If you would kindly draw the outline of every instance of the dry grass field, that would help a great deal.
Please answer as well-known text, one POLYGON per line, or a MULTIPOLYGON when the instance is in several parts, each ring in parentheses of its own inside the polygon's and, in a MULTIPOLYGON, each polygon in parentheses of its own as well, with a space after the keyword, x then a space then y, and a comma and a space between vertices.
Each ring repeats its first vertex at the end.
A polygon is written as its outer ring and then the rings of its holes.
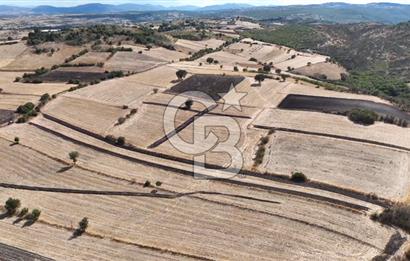
MULTIPOLYGON (((164 66, 160 66, 156 68, 140 73, 139 73, 126 78, 133 81, 147 85, 154 86, 158 88, 168 88, 172 86, 176 83, 177 78, 176 74, 177 70, 179 70, 178 66, 173 67, 166 65, 164 66)), ((186 76, 189 77, 189 74, 186 76)))
POLYGON ((206 48, 216 48, 223 44, 225 42, 224 41, 216 39, 212 39, 200 41, 195 41, 180 39, 178 39, 175 44, 176 51, 180 51, 187 54, 192 53, 194 53, 206 48))
POLYGON ((97 133, 104 136, 107 131, 115 125, 119 118, 125 116, 129 111, 121 108, 121 106, 116 106, 84 99, 77 98, 66 96, 58 98, 43 110, 44 113, 80 128, 97 133))
POLYGON ((139 107, 144 98, 149 95, 153 94, 153 90, 158 87, 151 86, 141 83, 139 80, 134 78, 134 76, 117 79, 108 80, 97 84, 66 94, 67 97, 73 97, 86 100, 94 101, 106 104, 117 106, 121 106, 126 105, 130 107, 139 107))
POLYGON ((253 124, 257 126, 273 128, 283 128, 293 130, 302 131, 326 135, 336 135, 346 139, 350 138, 368 140, 366 141, 384 143, 390 145, 404 147, 408 149, 410 148, 410 133, 408 128, 399 127, 394 125, 377 122, 371 126, 364 126, 355 124, 349 120, 346 116, 341 116, 316 112, 283 110, 277 109, 266 109, 259 116, 253 124), (311 124, 313 122, 316 124, 311 124))
POLYGON ((102 63, 106 62, 109 57, 112 54, 108 52, 89 52, 85 54, 70 62, 70 64, 79 64, 83 63, 88 64, 93 64, 102 63))
POLYGON ((322 63, 318 63, 298 68, 293 71, 294 72, 307 76, 317 78, 322 78, 324 77, 320 75, 325 75, 328 80, 340 80, 341 78, 341 74, 347 74, 347 70, 342 67, 336 64, 323 62, 322 63))
MULTIPOLYGON (((149 196, 151 188, 144 188, 139 184, 132 184, 112 178, 115 172, 103 175, 77 167, 58 173, 65 165, 21 145, 10 147, 7 141, 0 142, 1 161, 13 158, 13 164, 6 169, 7 182, 54 188, 65 188, 92 191, 127 191, 137 196, 112 196, 51 193, 6 189, 0 191, 0 201, 10 196, 21 198, 24 206, 41 208, 42 214, 39 222, 27 228, 21 228, 19 224, 14 225, 7 219, 1 221, 1 226, 9 229, 17 234, 15 240, 2 240, 2 242, 25 248, 52 258, 59 258, 63 253, 70 254, 70 250, 63 248, 65 239, 70 247, 82 249, 75 244, 82 242, 82 247, 92 244, 102 244, 101 249, 107 257, 127 257, 129 252, 121 248, 134 249, 133 256, 156 255, 165 258, 169 255, 183 259, 190 257, 216 259, 245 258, 270 259, 279 257, 283 259, 302 259, 321 258, 342 259, 359 258, 368 259, 382 252, 394 230, 370 221, 365 215, 317 201, 308 201, 303 197, 288 196, 287 194, 255 190, 251 195, 248 187, 234 186, 218 182, 205 183, 186 177, 191 185, 182 190, 195 192, 191 195, 167 199, 158 196, 171 193, 158 188, 157 196, 149 196), (21 234, 34 233, 42 228, 41 239, 44 232, 52 232, 46 242, 61 242, 61 247, 50 249, 45 245, 38 247, 27 235, 23 241, 21 234), (86 235, 70 240, 69 232, 84 215, 90 219, 90 227, 86 235), (217 192, 213 195, 202 194, 198 191, 217 192), (207 244, 211 236, 215 240, 213 245, 207 244), (127 202, 127 208, 123 207, 124 198, 127 202), (217 229, 223 223, 223 230, 217 229), (317 211, 313 212, 307 210, 313 208, 317 211), (259 248, 253 247, 256 241, 259 248)), ((156 180, 156 172, 149 174, 149 179, 156 180)), ((172 186, 173 179, 168 179, 164 184, 172 186)), ((135 165, 136 177, 142 174, 135 165)), ((83 255, 92 257, 95 252, 91 251, 83 255)), ((122 169, 124 165, 118 164, 115 169, 122 169)))
POLYGON ((14 59, 23 53, 27 48, 25 44, 23 42, 11 45, 0 45, 0 53, 2 54, 0 58, 0 69, 4 68, 6 66, 14 61, 14 59))
POLYGON ((188 55, 182 52, 171 50, 161 47, 156 47, 148 49, 144 46, 126 45, 122 45, 127 48, 131 48, 136 52, 141 52, 146 55, 151 57, 154 58, 169 62, 175 61, 179 61, 180 59, 188 57, 188 55))
POLYGON ((408 194, 410 168, 409 153, 377 146, 348 141, 341 141, 330 138, 288 133, 278 131, 273 136, 265 154, 265 163, 260 170, 275 173, 279 173, 287 175, 295 171, 300 171, 306 174, 309 178, 320 181, 333 184, 337 186, 349 188, 367 193, 374 193, 379 196, 396 200, 400 200, 408 194))
POLYGON ((75 54, 77 54, 84 48, 77 46, 71 46, 63 44, 57 43, 48 43, 37 46, 40 48, 53 48, 57 51, 54 54, 50 55, 50 53, 36 54, 34 52, 34 48, 27 48, 20 54, 14 58, 14 60, 1 69, 14 70, 34 70, 42 67, 49 68, 55 65, 62 64, 66 59, 75 54))
POLYGON ((129 72, 142 72, 153 68, 161 64, 165 63, 163 60, 151 57, 147 55, 134 52, 118 52, 105 63, 104 67, 106 70, 113 71, 119 70, 129 72))

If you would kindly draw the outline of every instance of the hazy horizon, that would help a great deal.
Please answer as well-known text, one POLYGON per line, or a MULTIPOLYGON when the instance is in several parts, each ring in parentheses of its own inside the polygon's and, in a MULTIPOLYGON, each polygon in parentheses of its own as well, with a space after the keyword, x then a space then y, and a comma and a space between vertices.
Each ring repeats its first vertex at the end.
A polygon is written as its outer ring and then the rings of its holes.
POLYGON ((247 0, 191 0, 190 1, 184 0, 154 0, 150 1, 124 0, 117 1, 109 0, 63 0, 57 1, 45 0, 35 1, 19 0, 0 0, 0 5, 23 6, 30 7, 42 5, 48 5, 64 7, 73 6, 92 3, 111 4, 115 5, 128 3, 139 4, 150 4, 168 6, 179 6, 188 5, 203 6, 224 4, 229 3, 259 5, 276 5, 317 4, 332 2, 340 2, 356 4, 363 4, 379 2, 410 4, 408 0, 377 1, 357 0, 336 1, 316 0, 267 0, 255 0, 251 1, 247 0))

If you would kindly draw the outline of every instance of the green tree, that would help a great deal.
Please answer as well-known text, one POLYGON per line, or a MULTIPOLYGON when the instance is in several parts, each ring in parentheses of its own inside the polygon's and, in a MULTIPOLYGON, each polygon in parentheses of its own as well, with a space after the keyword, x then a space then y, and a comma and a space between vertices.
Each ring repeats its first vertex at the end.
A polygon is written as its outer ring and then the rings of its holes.
POLYGON ((79 152, 75 151, 73 151, 69 153, 69 158, 72 160, 74 165, 75 165, 77 161, 79 156, 79 152))
POLYGON ((263 82, 265 80, 265 76, 262 74, 259 74, 255 75, 255 79, 254 77, 255 81, 257 81, 259 84, 260 86, 262 81, 263 82))
POLYGON ((6 201, 5 205, 5 209, 6 209, 8 214, 10 215, 14 215, 19 207, 20 207, 21 203, 19 199, 11 198, 10 198, 6 201))
POLYGON ((178 70, 176 73, 176 75, 179 81, 180 80, 181 80, 186 77, 187 73, 187 71, 185 70, 178 70))

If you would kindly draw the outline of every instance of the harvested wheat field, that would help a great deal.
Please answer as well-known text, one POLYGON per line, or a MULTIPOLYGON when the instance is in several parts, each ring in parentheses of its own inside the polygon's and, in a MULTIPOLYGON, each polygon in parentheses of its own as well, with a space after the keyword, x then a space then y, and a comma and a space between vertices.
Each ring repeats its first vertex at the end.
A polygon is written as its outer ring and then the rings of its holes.
POLYGON ((300 171, 306 174, 310 178, 315 180, 333 184, 337 186, 344 187, 368 193, 373 193, 379 196, 395 200, 399 200, 403 198, 407 195, 410 184, 409 178, 410 170, 410 162, 409 153, 405 152, 373 145, 341 140, 336 140, 331 138, 289 133, 278 131, 272 135, 265 156, 263 165, 260 170, 288 175, 295 171, 300 171))
MULTIPOLYGON (((107 256, 124 254, 124 251, 110 253, 109 249, 122 246, 129 247, 148 248, 157 255, 170 254, 180 259, 193 258, 223 259, 228 258, 261 258, 261 254, 267 259, 277 258, 286 259, 305 259, 321 257, 335 259, 363 258, 369 259, 383 252, 384 247, 395 231, 371 221, 365 216, 356 212, 313 201, 308 203, 304 197, 291 197, 285 194, 256 191, 252 197, 241 198, 241 193, 248 193, 246 187, 236 186, 234 194, 224 194, 217 196, 196 194, 168 199, 159 196, 170 194, 158 188, 157 196, 148 196, 151 189, 130 184, 75 167, 64 172, 54 173, 66 166, 22 146, 13 146, 7 157, 14 157, 15 166, 24 166, 19 163, 21 158, 25 163, 28 155, 31 162, 30 170, 22 173, 24 180, 35 186, 41 186, 53 180, 47 187, 58 188, 85 189, 89 191, 106 191, 107 186, 112 191, 128 191, 136 195, 126 197, 128 208, 121 207, 124 196, 81 195, 22 190, 5 189, 0 192, 0 201, 10 196, 20 198, 24 206, 41 208, 42 214, 39 222, 25 229, 14 224, 13 231, 19 235, 27 230, 35 230, 45 228, 41 231, 53 230, 53 243, 63 241, 64 237, 71 245, 81 241, 86 245, 90 241, 103 245, 107 251, 107 256), (90 221, 90 227, 87 233, 81 237, 68 240, 73 227, 85 215, 90 221), (248 237, 251 230, 253 235, 260 235, 265 240, 259 240, 257 250, 251 242, 255 243, 256 237, 248 237), (217 242, 212 247, 205 242, 211 237, 217 242), (90 201, 94 203, 85 208, 80 207, 90 201), (215 229, 224 223, 224 230, 215 229), (313 206, 318 211, 308 212, 313 206), (32 173, 42 173, 41 177, 32 173), (190 222, 196 226, 187 226, 190 222), (281 232, 286 227, 286 233, 281 232), (323 240, 329 243, 323 245, 323 240), (344 243, 338 247, 340 242, 344 243)), ((39 249, 26 236, 24 241, 7 241, 3 239, 1 243, 10 243, 47 256, 56 258, 61 255, 61 251, 49 250, 44 246, 39 249)), ((197 185, 191 189, 212 191, 229 190, 230 186, 219 182, 205 183, 194 181, 197 185)), ((1 226, 12 226, 8 220, 3 220, 1 226)), ((7 143, 1 142, 0 148, 10 149, 7 143)), ((8 182, 12 182, 15 175, 8 175, 8 182)), ((137 251, 137 255, 146 255, 147 253, 137 251)), ((92 256, 92 251, 87 253, 92 256)))
POLYGON ((336 80, 340 80, 342 74, 347 74, 347 71, 341 66, 337 64, 325 62, 320 62, 322 63, 311 64, 313 65, 307 65, 303 67, 298 68, 293 71, 292 72, 315 78, 321 79, 336 80))
POLYGON ((34 53, 34 48, 27 48, 24 52, 19 55, 10 63, 1 69, 14 70, 34 70, 43 67, 50 68, 54 65, 58 65, 64 63, 66 59, 70 57, 75 54, 78 54, 82 49, 81 47, 73 46, 57 43, 49 43, 38 46, 40 48, 53 48, 56 50, 53 54, 49 53, 38 54, 34 53))
POLYGON ((363 140, 368 143, 381 143, 389 146, 402 147, 406 149, 410 149, 410 134, 409 129, 394 125, 377 122, 371 126, 366 126, 355 124, 349 120, 346 116, 342 116, 315 112, 282 110, 278 109, 266 109, 258 117, 253 124, 258 127, 267 128, 276 128, 293 130, 301 132, 313 133, 317 135, 329 136, 330 135, 336 136, 341 139, 356 139, 363 140), (311 124, 313 122, 316 124, 311 124))
POLYGON ((142 52, 142 54, 158 59, 169 62, 176 61, 174 62, 178 61, 183 58, 187 58, 188 56, 187 54, 173 50, 171 50, 161 47, 155 47, 148 49, 144 46, 127 45, 123 45, 123 47, 127 48, 131 48, 136 52, 142 52))
POLYGON ((120 136, 124 136, 129 143, 137 146, 146 148, 162 138, 167 134, 164 129, 164 121, 172 126, 178 126, 184 123, 189 119, 197 114, 197 112, 186 110, 178 110, 178 112, 175 119, 171 118, 164 118, 165 106, 159 105, 143 104, 139 109, 137 114, 123 124, 116 127, 112 130, 112 134, 117 137, 120 136))
POLYGON ((200 41, 195 41, 180 39, 178 39, 175 44, 174 44, 177 51, 180 51, 187 54, 191 53, 192 54, 206 48, 212 48, 214 49, 222 45, 224 42, 223 40, 213 39, 206 40, 200 41))
POLYGON ((328 57, 316 54, 303 54, 299 53, 299 54, 294 57, 296 58, 289 58, 288 60, 274 64, 274 66, 280 69, 284 70, 288 70, 289 66, 291 68, 295 68, 295 69, 307 66, 308 64, 312 64, 321 63, 325 62, 328 57))
POLYGON ((165 63, 163 60, 151 57, 147 55, 134 52, 117 52, 114 56, 107 61, 104 66, 105 69, 111 71, 115 71, 119 70, 127 72, 142 72, 148 70, 165 63))
POLYGON ((241 42, 235 43, 227 47, 225 51, 235 54, 248 60, 252 58, 256 59, 257 61, 264 62, 269 62, 276 63, 284 61, 290 58, 294 53, 294 51, 291 52, 285 51, 288 50, 283 47, 278 46, 270 44, 261 43, 253 44, 246 43, 242 40, 241 42))
MULTIPOLYGON (((172 67, 165 65, 150 70, 127 77, 130 81, 134 81, 145 85, 154 86, 158 88, 168 88, 172 86, 179 81, 176 75, 177 67, 172 67)), ((191 76, 188 73, 187 77, 191 76)))
POLYGON ((223 51, 218 51, 220 52, 211 53, 204 56, 199 59, 198 58, 198 62, 202 62, 204 64, 206 63, 208 58, 213 58, 213 59, 218 61, 218 65, 217 63, 216 66, 225 65, 232 65, 230 66, 238 65, 242 67, 242 68, 246 68, 250 67, 251 68, 256 68, 258 63, 250 61, 247 59, 238 55, 233 54, 229 52, 223 51))
POLYGON ((21 42, 16 44, 10 45, 0 45, 0 51, 1 55, 0 60, 0 70, 9 64, 14 61, 14 59, 23 53, 26 49, 27 48, 24 43, 21 42))
POLYGON ((105 136, 105 133, 116 124, 119 118, 124 116, 129 113, 129 110, 125 110, 120 106, 115 106, 89 100, 65 96, 63 96, 58 98, 43 109, 43 113, 54 118, 72 125, 78 128, 100 134, 105 136))
POLYGON ((89 52, 81 56, 70 62, 70 64, 92 64, 103 63, 107 61, 111 54, 110 52, 89 52))
POLYGON ((117 106, 121 106, 126 105, 130 107, 136 107, 140 106, 145 97, 153 94, 153 90, 158 87, 156 87, 140 83, 140 81, 132 77, 126 77, 115 79, 107 80, 100 83, 83 88, 70 93, 65 94, 68 97, 73 97, 112 105, 117 106))

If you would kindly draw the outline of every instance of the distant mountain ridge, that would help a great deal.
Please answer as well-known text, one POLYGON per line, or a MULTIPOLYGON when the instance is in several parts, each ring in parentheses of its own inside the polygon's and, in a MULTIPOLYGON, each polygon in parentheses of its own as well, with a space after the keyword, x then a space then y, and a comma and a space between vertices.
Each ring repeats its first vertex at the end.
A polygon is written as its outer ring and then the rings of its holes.
POLYGON ((131 3, 115 5, 111 4, 92 3, 69 7, 59 7, 48 5, 42 5, 32 8, 4 5, 0 5, 0 14, 17 14, 21 13, 42 14, 47 14, 51 15, 56 14, 82 14, 105 13, 112 13, 136 11, 164 11, 168 10, 187 11, 204 11, 233 10, 250 8, 255 6, 247 4, 237 4, 233 3, 231 4, 213 5, 202 7, 192 5, 176 6, 166 7, 161 5, 145 4, 135 4, 131 3))
POLYGON ((331 2, 323 4, 297 5, 279 6, 255 6, 247 4, 230 3, 226 4, 201 7, 191 5, 166 7, 161 5, 147 4, 135 4, 131 3, 118 5, 94 3, 81 5, 70 7, 58 7, 47 5, 38 6, 33 8, 0 5, 0 15, 12 15, 31 14, 35 15, 80 14, 106 14, 115 13, 138 12, 173 11, 188 12, 210 14, 220 17, 245 16, 253 18, 257 20, 279 20, 284 22, 291 21, 297 21, 347 23, 366 22, 389 23, 393 24, 408 21, 410 21, 410 5, 381 2, 382 3, 360 4, 350 4, 342 2, 331 2))

